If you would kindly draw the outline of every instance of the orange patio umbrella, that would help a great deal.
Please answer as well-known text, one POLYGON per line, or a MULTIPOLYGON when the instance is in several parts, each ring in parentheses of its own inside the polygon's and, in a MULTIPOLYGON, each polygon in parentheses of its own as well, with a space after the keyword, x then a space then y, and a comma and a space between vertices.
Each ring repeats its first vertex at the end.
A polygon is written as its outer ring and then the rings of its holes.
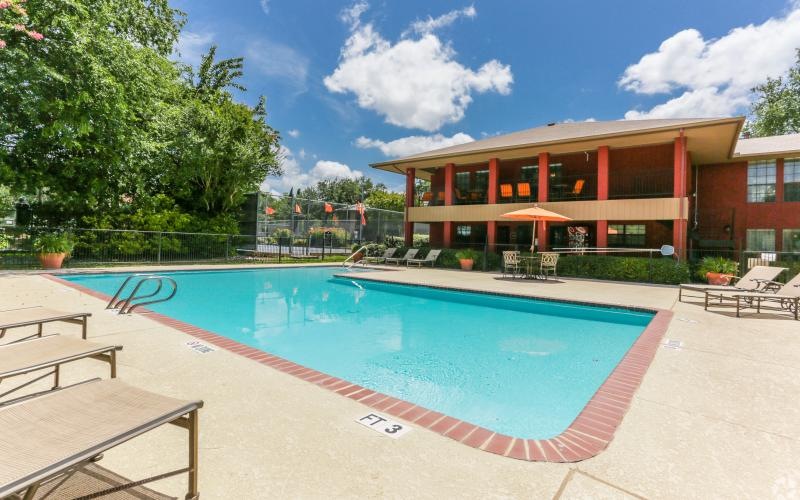
POLYGON ((531 251, 534 251, 536 236, 536 223, 539 221, 568 221, 573 219, 557 213, 543 209, 536 205, 534 207, 510 212, 508 213, 502 214, 502 217, 512 219, 519 221, 533 221, 533 229, 531 251))

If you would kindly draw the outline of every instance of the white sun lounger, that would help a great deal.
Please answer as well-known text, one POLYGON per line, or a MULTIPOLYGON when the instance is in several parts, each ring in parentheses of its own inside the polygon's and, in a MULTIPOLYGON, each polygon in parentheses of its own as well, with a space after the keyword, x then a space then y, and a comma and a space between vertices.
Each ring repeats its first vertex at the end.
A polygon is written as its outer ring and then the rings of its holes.
POLYGON ((721 301, 735 301, 736 305, 736 316, 740 317, 740 310, 747 307, 756 307, 757 313, 761 313, 761 306, 762 302, 778 302, 782 309, 792 312, 795 320, 800 319, 800 273, 791 280, 785 284, 774 284, 779 286, 774 293, 744 292, 733 292, 725 290, 712 290, 706 291, 705 302, 705 308, 707 311, 711 299, 718 299, 721 301))
POLYGON ((87 321, 91 313, 83 312, 68 312, 56 310, 44 307, 30 307, 28 308, 16 309, 4 311, 0 311, 0 338, 3 337, 8 329, 29 326, 38 326, 38 331, 37 335, 41 337, 43 330, 43 324, 51 322, 64 322, 82 325, 82 336, 85 340, 87 336, 87 321))
POLYGON ((688 290, 704 293, 707 291, 716 291, 747 292, 760 290, 770 283, 782 272, 787 268, 767 266, 755 266, 740 278, 733 276, 729 285, 687 284, 683 284, 679 285, 679 301, 682 301, 683 291, 688 290))

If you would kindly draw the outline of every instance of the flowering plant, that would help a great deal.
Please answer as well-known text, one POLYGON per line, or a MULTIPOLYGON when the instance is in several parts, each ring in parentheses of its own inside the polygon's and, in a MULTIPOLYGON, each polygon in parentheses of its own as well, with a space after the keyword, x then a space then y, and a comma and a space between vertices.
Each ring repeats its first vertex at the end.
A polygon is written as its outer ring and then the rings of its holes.
POLYGON ((0 0, 0 49, 6 48, 8 43, 5 38, 10 33, 16 32, 24 34, 36 41, 40 41, 45 37, 41 33, 26 26, 28 19, 28 14, 23 5, 28 0, 0 0))

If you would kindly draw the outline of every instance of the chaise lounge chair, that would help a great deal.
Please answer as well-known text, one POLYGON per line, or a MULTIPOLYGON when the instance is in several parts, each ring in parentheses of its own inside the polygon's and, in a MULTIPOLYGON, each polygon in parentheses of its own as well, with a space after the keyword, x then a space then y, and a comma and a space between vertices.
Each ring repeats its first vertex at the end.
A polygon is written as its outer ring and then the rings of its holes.
POLYGON ((761 266, 754 266, 747 273, 740 278, 733 276, 729 285, 686 284, 679 285, 679 301, 682 301, 683 290, 689 290, 704 293, 709 291, 749 292, 762 290, 770 283, 774 283, 775 278, 786 269, 781 267, 761 266))
POLYGON ((410 267, 412 264, 418 266, 416 267, 421 267, 426 264, 430 264, 432 269, 442 250, 436 250, 430 250, 424 259, 420 259, 410 258, 406 260, 407 267, 410 267))
POLYGON ((379 264, 384 263, 389 259, 393 257, 397 249, 396 247, 390 247, 392 248, 387 248, 382 256, 368 256, 364 258, 365 263, 379 264))
POLYGON ((163 396, 129 386, 118 379, 88 381, 0 408, 0 456, 5 457, 0 462, 0 499, 15 494, 24 495, 25 499, 38 497, 37 492, 47 494, 47 498, 76 498, 89 494, 91 498, 135 487, 148 482, 188 472, 188 499, 198 498, 198 409, 202 407, 202 401, 185 401, 163 396), (114 447, 169 422, 189 431, 189 467, 164 473, 144 480, 118 485, 100 492, 86 492, 84 485, 68 485, 73 478, 81 479, 74 472, 90 464, 95 457, 114 447), (70 493, 59 495, 52 490, 70 487, 70 493))
POLYGON ((65 322, 82 325, 82 336, 85 340, 87 336, 87 321, 91 313, 83 312, 73 313, 55 310, 44 307, 31 307, 27 308, 0 311, 0 338, 3 337, 8 329, 29 326, 38 326, 38 332, 36 335, 42 337, 43 325, 50 322, 65 322))
POLYGON ((800 273, 785 284, 771 282, 770 290, 774 290, 774 293, 766 292, 748 292, 721 290, 708 290, 705 294, 705 309, 708 310, 710 299, 719 299, 721 302, 727 300, 736 302, 736 316, 740 318, 740 312, 743 308, 756 306, 757 313, 761 313, 761 302, 778 302, 782 309, 792 312, 795 320, 800 319, 800 273))
POLYGON ((108 362, 110 366, 110 374, 111 378, 116 378, 116 351, 123 349, 118 345, 97 343, 58 335, 48 335, 43 337, 28 339, 0 346, 0 383, 9 378, 22 375, 41 370, 52 369, 48 372, 0 394, 1 398, 51 375, 55 376, 53 388, 59 387, 60 368, 62 364, 88 358, 96 359, 108 362))
POLYGON ((415 258, 417 253, 418 253, 419 249, 409 249, 403 257, 399 258, 389 258, 385 259, 386 264, 393 263, 398 266, 402 263, 407 261, 407 260, 415 258))

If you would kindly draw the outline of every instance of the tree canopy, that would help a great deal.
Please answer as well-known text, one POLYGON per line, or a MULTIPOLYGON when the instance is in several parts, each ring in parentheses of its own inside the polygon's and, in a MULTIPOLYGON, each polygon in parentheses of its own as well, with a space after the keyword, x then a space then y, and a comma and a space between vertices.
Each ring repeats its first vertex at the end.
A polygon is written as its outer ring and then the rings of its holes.
POLYGON ((780 135, 800 132, 800 49, 798 49, 796 63, 785 78, 769 78, 766 83, 752 90, 757 94, 757 99, 752 107, 750 120, 747 125, 746 130, 753 136, 759 136, 780 135))
POLYGON ((167 220, 182 221, 183 227, 149 227, 145 229, 201 229, 207 220, 234 229, 236 213, 245 193, 253 191, 266 176, 280 173, 277 155, 279 136, 267 123, 264 98, 254 107, 234 101, 230 90, 244 90, 236 81, 242 76, 242 59, 215 60, 215 48, 204 58, 197 71, 169 61, 185 16, 163 0, 40 0, 29 2, 28 22, 43 33, 43 39, 16 36, 0 52, 0 177, 0 184, 7 184, 16 192, 34 195, 33 208, 38 223, 56 225, 103 224, 102 228, 135 223, 134 214, 155 210, 185 214, 167 220))

